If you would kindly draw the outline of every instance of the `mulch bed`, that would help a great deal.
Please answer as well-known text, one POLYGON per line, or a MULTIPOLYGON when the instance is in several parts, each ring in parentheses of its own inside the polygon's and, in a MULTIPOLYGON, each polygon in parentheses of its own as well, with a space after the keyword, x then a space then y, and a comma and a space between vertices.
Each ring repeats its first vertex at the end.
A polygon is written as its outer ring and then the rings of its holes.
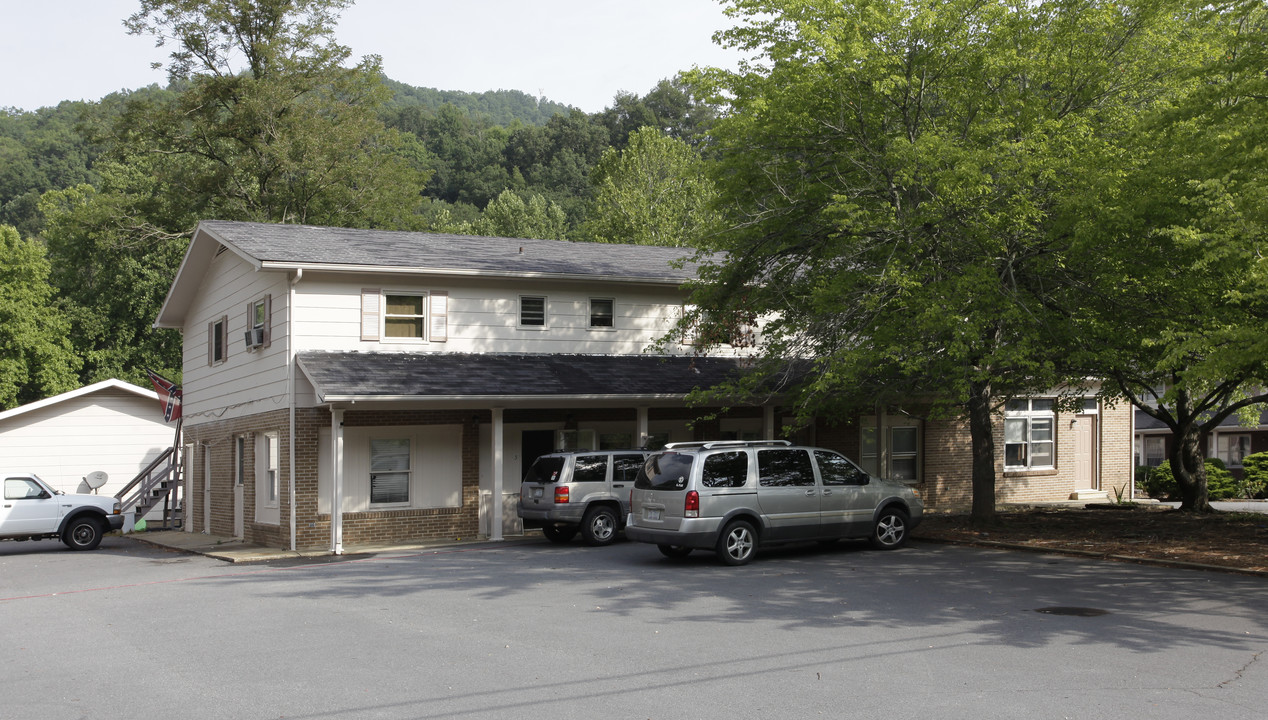
POLYGON ((927 513, 921 524, 913 533, 913 538, 974 544, 999 543, 1024 546, 1029 548, 1090 553, 1095 555, 1203 564, 1241 570, 1268 572, 1268 514, 1219 512, 1207 514, 1180 512, 1167 506, 1106 504, 1084 508, 1041 508, 1000 512, 998 524, 985 528, 972 527, 966 514, 927 513))

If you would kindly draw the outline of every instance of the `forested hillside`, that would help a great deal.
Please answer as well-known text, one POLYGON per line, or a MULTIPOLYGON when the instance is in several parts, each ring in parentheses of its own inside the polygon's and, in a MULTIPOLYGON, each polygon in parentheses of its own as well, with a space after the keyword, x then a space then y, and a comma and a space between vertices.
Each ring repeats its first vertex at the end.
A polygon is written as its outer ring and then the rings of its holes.
POLYGON ((710 198, 696 142, 715 112, 694 96, 684 78, 665 79, 642 96, 622 92, 604 112, 589 114, 517 91, 463 92, 413 87, 385 78, 374 57, 353 66, 348 49, 333 41, 334 3, 308 3, 307 27, 230 0, 209 0, 187 13, 165 14, 162 1, 146 6, 126 23, 130 31, 177 45, 168 66, 169 84, 115 93, 94 102, 66 102, 32 112, 0 109, 0 228, 7 227, 0 290, 15 299, 0 318, 23 316, 47 302, 37 324, 5 321, 6 347, 0 350, 0 410, 110 377, 144 383, 146 367, 180 377, 179 337, 150 328, 194 228, 202 218, 286 222, 608 242, 689 244, 711 216, 683 198, 710 198), (631 134, 642 129, 654 134, 627 148, 631 134))

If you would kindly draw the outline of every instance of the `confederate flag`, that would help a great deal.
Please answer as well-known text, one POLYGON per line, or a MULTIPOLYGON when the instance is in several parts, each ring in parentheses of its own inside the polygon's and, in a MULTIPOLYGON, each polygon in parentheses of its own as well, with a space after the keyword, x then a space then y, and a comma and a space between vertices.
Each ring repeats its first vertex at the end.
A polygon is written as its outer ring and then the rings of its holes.
POLYGON ((162 405, 165 422, 170 422, 181 418, 182 392, 181 386, 172 382, 152 371, 146 370, 147 374, 157 391, 162 405))

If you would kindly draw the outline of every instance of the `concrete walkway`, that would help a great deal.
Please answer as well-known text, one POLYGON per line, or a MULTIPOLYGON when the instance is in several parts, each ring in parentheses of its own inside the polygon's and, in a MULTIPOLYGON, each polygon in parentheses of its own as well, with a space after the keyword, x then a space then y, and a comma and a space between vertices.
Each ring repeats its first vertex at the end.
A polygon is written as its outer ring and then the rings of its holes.
MULTIPOLYGON (((257 562, 293 558, 311 558, 332 556, 327 549, 295 551, 249 544, 235 538, 173 530, 130 533, 129 537, 156 546, 198 554, 233 563, 257 562)), ((377 545, 345 545, 343 555, 355 555, 422 550, 433 548, 473 544, 479 542, 489 542, 484 537, 470 540, 445 539, 407 544, 377 545)), ((512 541, 522 538, 507 538, 512 541)))

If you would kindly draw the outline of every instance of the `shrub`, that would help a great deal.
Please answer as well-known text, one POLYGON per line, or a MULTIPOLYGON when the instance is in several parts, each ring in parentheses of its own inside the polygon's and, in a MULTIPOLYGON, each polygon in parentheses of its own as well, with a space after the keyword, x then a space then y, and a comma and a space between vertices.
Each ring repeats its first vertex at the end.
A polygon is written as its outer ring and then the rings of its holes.
POLYGON ((1239 494, 1246 498, 1263 497, 1268 489, 1268 452, 1260 452, 1247 456, 1243 459, 1244 477, 1239 484, 1239 494))
MULTIPOLYGON (((1168 460, 1149 470, 1144 482, 1144 489, 1150 498, 1161 500, 1176 501, 1182 500, 1178 485, 1174 478, 1168 460)), ((1223 462, 1215 458, 1207 458, 1205 462, 1208 490, 1208 499, 1216 500, 1237 497, 1239 489, 1231 473, 1225 469, 1223 462)))

